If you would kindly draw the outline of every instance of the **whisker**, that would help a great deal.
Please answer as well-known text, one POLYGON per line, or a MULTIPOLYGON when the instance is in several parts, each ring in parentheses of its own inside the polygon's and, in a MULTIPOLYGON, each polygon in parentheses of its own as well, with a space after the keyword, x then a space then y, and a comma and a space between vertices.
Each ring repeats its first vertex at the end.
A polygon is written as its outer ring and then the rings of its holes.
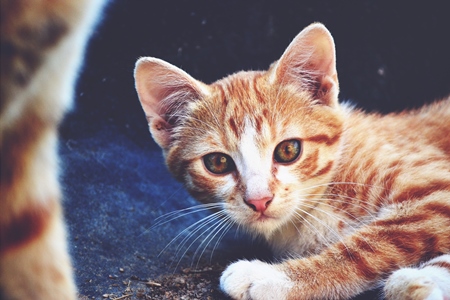
POLYGON ((317 188, 320 187, 325 187, 323 186, 329 187, 335 185, 347 185, 362 186, 380 189, 380 190, 384 190, 387 188, 383 187, 374 185, 365 184, 363 183, 349 182, 331 182, 327 183, 321 184, 310 186, 311 187, 302 188, 301 191, 304 191, 317 188))
MULTIPOLYGON (((322 202, 329 201, 348 204, 352 206, 358 207, 362 209, 369 215, 373 218, 374 216, 370 210, 359 204, 363 203, 369 206, 371 206, 375 209, 378 210, 379 207, 373 203, 365 202, 356 198, 351 197, 332 194, 307 194, 302 196, 305 196, 303 197, 316 196, 330 196, 334 197, 341 198, 358 201, 360 203, 356 203, 334 198, 319 198, 315 199, 307 198, 301 199, 303 200, 322 202)), ((345 210, 341 209, 340 210, 345 212, 351 215, 350 212, 346 212, 345 210)), ((337 207, 330 205, 331 206, 338 209, 337 207)))
MULTIPOLYGON (((357 221, 359 223, 364 224, 364 222, 359 220, 365 216, 357 216, 353 214, 347 210, 340 208, 337 207, 325 202, 326 201, 333 201, 336 199, 321 198, 323 199, 302 199, 303 201, 308 202, 318 202, 322 205, 324 205, 337 210, 341 212, 349 217, 353 220, 357 221)), ((367 213, 373 218, 374 216, 370 214, 370 212, 366 210, 367 213)), ((354 206, 359 206, 356 204, 351 204, 354 206)), ((336 201, 339 202, 346 202, 344 201, 336 201)))
MULTIPOLYGON (((344 219, 338 216, 339 215, 332 214, 316 206, 307 206, 306 204, 307 207, 312 208, 319 211, 324 213, 330 217, 339 220, 337 221, 341 221, 344 223, 348 226, 355 231, 356 231, 359 229, 353 226, 344 219)), ((372 249, 373 249, 369 241, 362 237, 366 244, 372 249)), ((343 242, 342 239, 342 237, 340 237, 340 241, 343 242)), ((303 205, 305 205, 304 203, 303 205)))
MULTIPOLYGON (((195 229, 191 232, 187 232, 189 233, 182 239, 180 246, 179 244, 177 248, 176 255, 177 255, 189 240, 198 232, 208 225, 215 221, 220 220, 221 215, 222 216, 226 214, 222 211, 219 211, 200 220, 196 222, 187 228, 193 228, 194 224, 195 225, 195 229)), ((200 235, 189 245, 188 250, 196 240, 202 236, 200 235)))
MULTIPOLYGON (((182 244, 178 246, 178 248, 175 254, 178 255, 180 250, 184 247, 184 246, 191 238, 196 233, 209 224, 215 221, 220 222, 221 222, 221 219, 217 218, 217 216, 216 215, 213 219, 209 220, 204 224, 199 226, 191 233, 189 233, 189 235, 183 239, 182 244)), ((199 235, 194 239, 192 241, 185 249, 185 250, 181 255, 179 259, 175 268, 175 270, 179 268, 178 267, 181 262, 181 261, 188 251, 196 241, 198 241, 205 233, 209 229, 206 229, 199 235)), ((220 213, 225 214, 222 210, 220 213)))
MULTIPOLYGON (((320 224, 326 228, 334 235, 337 237, 337 240, 342 242, 342 236, 331 227, 327 224, 312 214, 300 208, 297 209, 306 214, 315 220, 320 224)), ((346 245, 344 242, 344 246, 348 249, 346 245)), ((325 237, 325 241, 327 240, 325 237)))
POLYGON ((293 220, 291 220, 292 225, 293 225, 299 234, 300 236, 301 232, 300 229, 299 229, 293 220))
POLYGON ((218 211, 217 213, 210 215, 207 216, 197 221, 186 228, 176 235, 161 251, 158 256, 159 256, 169 247, 175 242, 178 238, 187 233, 193 228, 195 228, 204 222, 209 222, 208 220, 212 219, 214 220, 217 216, 215 215, 219 213, 218 211))
POLYGON ((162 202, 159 204, 159 208, 160 207, 164 206, 167 202, 168 201, 172 199, 173 199, 173 198, 179 191, 183 189, 184 188, 180 186, 162 202))
MULTIPOLYGON (((204 238, 200 244, 198 245, 196 250, 193 255, 193 257, 196 257, 202 246, 206 243, 205 247, 206 246, 211 242, 210 238, 213 234, 213 238, 217 230, 221 231, 220 230, 229 217, 229 216, 226 217, 219 220, 212 226, 206 229, 201 235, 202 235, 209 231, 209 232, 204 238)), ((203 251, 200 256, 200 258, 203 253, 203 251)), ((207 247, 203 248, 206 249, 206 248, 207 247)))
POLYGON ((163 225, 181 217, 192 214, 207 210, 210 210, 216 208, 222 208, 222 204, 218 203, 210 203, 208 204, 202 204, 186 208, 179 210, 173 211, 158 217, 155 219, 156 223, 152 225, 149 229, 150 230, 156 227, 163 225))
POLYGON ((196 265, 196 269, 197 269, 200 262, 201 258, 209 245, 222 230, 225 227, 229 224, 228 222, 230 218, 229 215, 221 220, 216 224, 214 228, 204 239, 197 248, 193 256, 193 260, 197 255, 199 250, 203 245, 203 249, 198 258, 196 265))
POLYGON ((295 210, 295 215, 301 218, 296 218, 303 223, 303 221, 307 223, 308 228, 313 232, 314 232, 319 235, 324 242, 326 242, 326 245, 328 245, 328 240, 313 224, 302 215, 296 211, 295 210))
POLYGON ((222 232, 220 236, 218 238, 211 252, 210 258, 210 262, 212 262, 212 260, 213 254, 222 240, 224 236, 228 233, 231 228, 233 227, 234 223, 231 219, 231 218, 232 217, 228 218, 227 224, 225 228, 222 232))

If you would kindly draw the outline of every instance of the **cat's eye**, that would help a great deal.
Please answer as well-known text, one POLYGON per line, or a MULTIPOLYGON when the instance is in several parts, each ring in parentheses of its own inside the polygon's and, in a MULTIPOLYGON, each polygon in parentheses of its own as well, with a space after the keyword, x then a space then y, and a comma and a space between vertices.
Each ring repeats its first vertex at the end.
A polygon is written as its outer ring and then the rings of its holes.
POLYGON ((274 152, 274 158, 276 162, 281 163, 288 163, 292 162, 298 158, 301 152, 301 143, 300 141, 295 139, 290 139, 292 140, 288 140, 284 141, 277 145, 274 152))
POLYGON ((221 153, 211 153, 204 156, 203 159, 204 164, 207 170, 214 174, 225 174, 235 170, 235 166, 234 162, 231 157, 225 154, 221 153))

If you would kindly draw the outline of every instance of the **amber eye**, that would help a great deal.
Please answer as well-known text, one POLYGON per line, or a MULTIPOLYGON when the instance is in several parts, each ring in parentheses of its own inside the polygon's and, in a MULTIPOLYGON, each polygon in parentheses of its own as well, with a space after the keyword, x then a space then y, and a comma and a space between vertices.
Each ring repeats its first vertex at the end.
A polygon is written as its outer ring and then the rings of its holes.
POLYGON ((293 140, 288 140, 284 141, 277 145, 274 152, 274 160, 280 163, 288 163, 292 162, 296 159, 297 159, 301 152, 301 144, 299 140, 291 139, 293 140))
POLYGON ((208 154, 203 157, 203 161, 206 168, 206 169, 215 174, 225 174, 230 172, 234 170, 235 166, 234 162, 231 157, 225 154, 221 153, 211 153, 209 154, 208 154))

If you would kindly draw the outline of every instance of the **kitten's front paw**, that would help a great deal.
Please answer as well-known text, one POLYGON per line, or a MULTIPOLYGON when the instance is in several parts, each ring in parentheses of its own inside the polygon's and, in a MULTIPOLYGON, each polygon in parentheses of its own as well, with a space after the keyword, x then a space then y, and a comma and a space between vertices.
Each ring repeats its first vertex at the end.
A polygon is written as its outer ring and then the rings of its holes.
POLYGON ((388 279, 384 288, 386 299, 393 300, 407 299, 418 300, 440 300, 447 299, 443 292, 430 276, 421 270, 415 269, 404 268, 393 273, 388 279))
POLYGON ((286 299, 290 290, 294 283, 281 271, 274 266, 257 260, 252 261, 242 260, 228 266, 222 275, 220 281, 221 289, 226 293, 235 299, 243 300, 244 299, 261 300, 270 299, 286 299))

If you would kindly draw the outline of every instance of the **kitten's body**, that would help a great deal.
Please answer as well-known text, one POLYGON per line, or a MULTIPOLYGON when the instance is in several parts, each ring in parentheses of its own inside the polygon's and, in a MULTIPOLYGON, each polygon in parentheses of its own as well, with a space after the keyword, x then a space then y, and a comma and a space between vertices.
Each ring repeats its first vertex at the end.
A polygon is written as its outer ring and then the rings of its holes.
POLYGON ((385 287, 386 296, 390 298, 417 299, 450 297, 450 155, 450 98, 416 111, 384 116, 364 113, 337 102, 338 84, 335 66, 334 43, 327 30, 321 24, 314 24, 300 33, 277 62, 266 72, 240 72, 209 85, 197 81, 176 67, 155 58, 141 58, 136 67, 136 86, 154 138, 163 149, 168 167, 175 177, 183 182, 192 195, 203 203, 218 202, 232 222, 266 239, 276 255, 290 258, 277 264, 269 264, 258 261, 239 261, 228 267, 221 278, 221 287, 235 299, 284 299, 347 298, 374 287, 389 277, 385 287), (419 267, 412 272, 401 268, 409 266, 419 267))
POLYGON ((0 280, 0 299, 76 299, 76 290, 66 246, 66 240, 60 201, 61 194, 58 182, 57 135, 58 126, 66 110, 71 104, 75 80, 86 42, 101 6, 102 0, 62 0, 54 1, 32 0, 1 0, 0 29, 1 33, 0 150, 0 280))

